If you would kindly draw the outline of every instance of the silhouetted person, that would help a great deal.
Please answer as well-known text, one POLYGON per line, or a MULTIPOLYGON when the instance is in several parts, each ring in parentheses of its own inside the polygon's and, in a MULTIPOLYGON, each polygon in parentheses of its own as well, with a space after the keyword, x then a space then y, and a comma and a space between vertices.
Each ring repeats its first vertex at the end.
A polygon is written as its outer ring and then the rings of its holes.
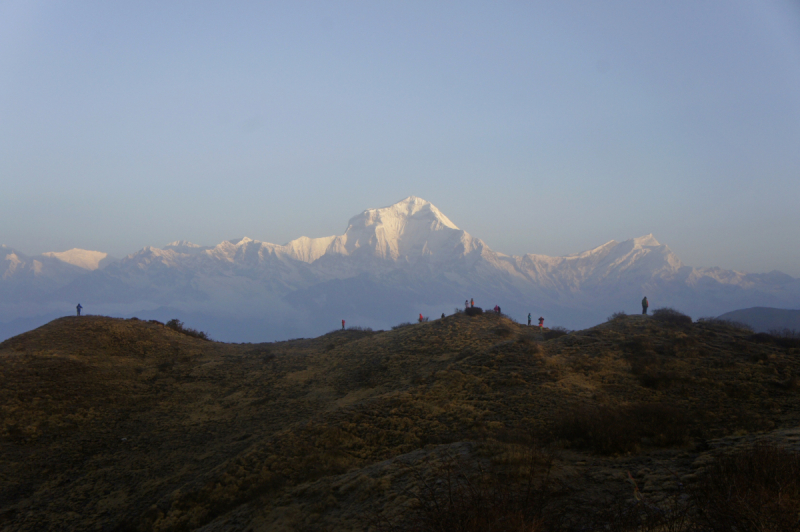
POLYGON ((444 319, 445 317, 445 313, 442 313, 441 318, 444 319))
POLYGON ((530 326, 531 324, 531 313, 529 313, 527 319, 527 325, 530 326))
POLYGON ((644 297, 642 301, 642 314, 645 315, 647 314, 648 306, 649 308, 649 303, 647 299, 647 297, 644 297))
POLYGON ((543 327, 544 319, 543 317, 540 317, 538 321, 539 321, 539 327, 541 328, 543 327))
POLYGON ((345 330, 345 321, 346 320, 342 319, 342 330, 345 330))
POLYGON ((83 307, 79 303, 76 308, 77 312, 77 316, 79 316, 81 315, 81 311, 83 307))
POLYGON ((465 309, 468 309, 469 307, 469 300, 465 300, 465 309))

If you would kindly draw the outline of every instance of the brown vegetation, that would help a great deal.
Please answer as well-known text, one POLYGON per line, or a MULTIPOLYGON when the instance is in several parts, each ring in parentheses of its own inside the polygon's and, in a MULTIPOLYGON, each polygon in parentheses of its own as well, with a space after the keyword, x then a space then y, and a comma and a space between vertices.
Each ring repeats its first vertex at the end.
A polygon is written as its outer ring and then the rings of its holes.
MULTIPOLYGON (((97 317, 63 318, 0 344, 0 527, 15 530, 70 529, 173 530, 248 528, 255 530, 365 530, 377 524, 390 529, 434 529, 462 518, 487 530, 505 518, 520 530, 592 530, 592 523, 626 523, 607 530, 656 530, 654 508, 663 513, 706 483, 716 456, 731 456, 757 439, 798 446, 800 349, 725 323, 666 321, 643 316, 619 316, 590 330, 570 332, 526 327, 493 312, 474 316, 458 313, 443 319, 381 331, 359 330, 334 331, 318 338, 265 344, 223 344, 189 336, 158 323, 97 317), (531 456, 550 456, 548 467, 529 467, 531 456)), ((692 494, 692 513, 719 503, 710 487, 707 503, 692 494)), ((744 461, 733 469, 748 472, 744 461)))

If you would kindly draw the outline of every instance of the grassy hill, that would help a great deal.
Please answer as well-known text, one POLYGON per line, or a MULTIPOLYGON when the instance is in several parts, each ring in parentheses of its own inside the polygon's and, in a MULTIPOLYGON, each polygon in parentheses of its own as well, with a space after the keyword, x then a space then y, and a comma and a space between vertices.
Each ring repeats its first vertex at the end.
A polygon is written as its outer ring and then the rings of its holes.
POLYGON ((522 325, 491 313, 472 317, 463 314, 386 331, 339 330, 317 338, 265 344, 224 344, 187 336, 155 322, 89 316, 63 318, 0 343, 0 527, 7 530, 436 530, 435 520, 486 505, 530 523, 523 530, 559 530, 632 515, 626 508, 663 508, 700 481, 723 450, 734 453, 757 441, 774 443, 781 452, 795 450, 800 442, 800 346, 718 321, 694 323, 625 315, 587 330, 564 334, 522 325), (441 500, 443 488, 459 495, 441 500))

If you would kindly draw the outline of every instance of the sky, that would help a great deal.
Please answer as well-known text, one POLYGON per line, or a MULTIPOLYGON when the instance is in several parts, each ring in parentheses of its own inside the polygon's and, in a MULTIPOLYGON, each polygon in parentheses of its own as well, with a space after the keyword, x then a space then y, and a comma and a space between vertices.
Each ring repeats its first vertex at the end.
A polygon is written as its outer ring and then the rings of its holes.
POLYGON ((177 239, 208 245, 245 236, 282 245, 297 237, 342 234, 350 218, 366 209, 387 206, 412 194, 429 200, 460 227, 502 253, 565 255, 651 233, 689 265, 761 272, 777 269, 800 278, 800 2, 788 0, 481 2, 181 2, 5 1, 0 4, 0 242, 28 255, 74 248, 101 250, 119 258, 149 245, 159 247, 177 239))

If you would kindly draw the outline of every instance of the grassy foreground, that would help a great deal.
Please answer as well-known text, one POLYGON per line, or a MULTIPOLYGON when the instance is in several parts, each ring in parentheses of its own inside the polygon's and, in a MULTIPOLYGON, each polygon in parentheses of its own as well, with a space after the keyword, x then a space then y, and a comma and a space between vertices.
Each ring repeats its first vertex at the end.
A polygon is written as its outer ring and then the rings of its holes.
MULTIPOLYGON (((0 344, 0 527, 5 530, 574 530, 715 530, 710 501, 715 479, 750 468, 723 460, 756 460, 755 471, 776 460, 790 471, 800 442, 800 348, 723 323, 688 323, 625 315, 593 328, 557 337, 491 313, 472 317, 462 314, 388 331, 336 331, 317 338, 265 344, 225 344, 192 337, 158 323, 90 316, 62 318, 0 344), (668 528, 652 513, 684 519, 668 528)), ((784 483, 785 510, 766 530, 796 530, 800 496, 784 483), (794 511, 795 521, 779 521, 794 511)))

